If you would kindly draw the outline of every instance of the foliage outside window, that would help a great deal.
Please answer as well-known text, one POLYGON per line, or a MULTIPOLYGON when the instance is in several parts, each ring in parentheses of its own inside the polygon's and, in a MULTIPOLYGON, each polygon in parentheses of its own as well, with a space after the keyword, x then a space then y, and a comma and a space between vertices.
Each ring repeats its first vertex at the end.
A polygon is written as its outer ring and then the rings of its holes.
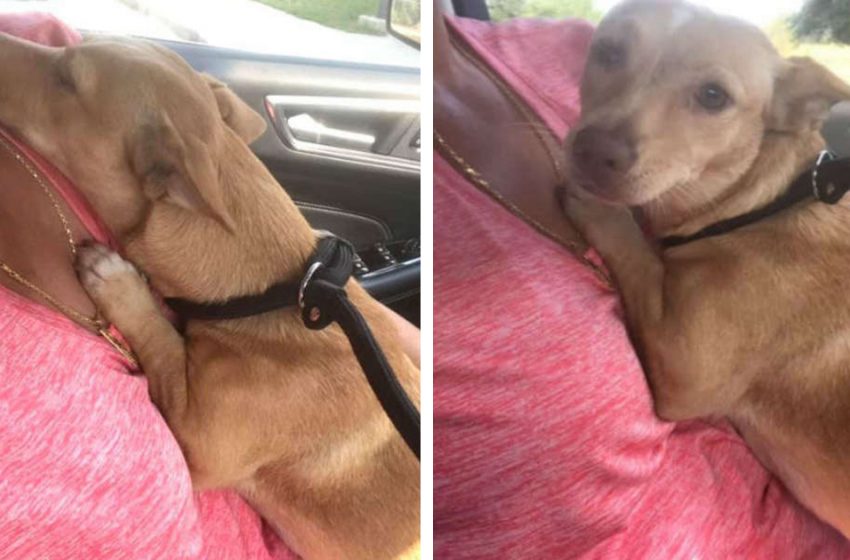
POLYGON ((383 34, 383 29, 365 24, 361 16, 377 16, 380 5, 380 0, 255 0, 300 18, 316 22, 326 26, 350 32, 360 33, 383 34))
POLYGON ((846 82, 850 84, 850 0, 807 0, 799 12, 786 19, 775 22, 766 30, 774 44, 783 56, 809 56, 824 65, 846 82))
POLYGON ((810 40, 816 42, 830 42, 850 44, 850 0, 808 0, 800 11, 792 17, 790 21, 791 29, 798 38, 810 40))
POLYGON ((409 38, 415 42, 421 44, 421 19, 420 0, 394 0, 393 4, 392 21, 393 28, 404 36, 409 38))

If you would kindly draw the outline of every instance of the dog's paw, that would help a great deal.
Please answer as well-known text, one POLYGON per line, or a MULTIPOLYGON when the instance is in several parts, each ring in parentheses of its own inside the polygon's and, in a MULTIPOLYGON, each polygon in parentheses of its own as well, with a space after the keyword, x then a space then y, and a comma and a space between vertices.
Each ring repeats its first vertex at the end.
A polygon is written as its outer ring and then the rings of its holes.
POLYGON ((121 314, 140 304, 149 304, 151 296, 146 282, 134 265, 124 259, 117 253, 102 245, 94 244, 79 247, 77 251, 76 269, 82 285, 109 322, 119 322, 118 318, 121 314))
POLYGON ((635 232, 639 233, 639 229, 630 210, 624 206, 605 203, 585 193, 572 190, 566 190, 562 198, 563 209, 569 220, 591 245, 596 246, 605 238, 614 235, 631 234, 635 232))

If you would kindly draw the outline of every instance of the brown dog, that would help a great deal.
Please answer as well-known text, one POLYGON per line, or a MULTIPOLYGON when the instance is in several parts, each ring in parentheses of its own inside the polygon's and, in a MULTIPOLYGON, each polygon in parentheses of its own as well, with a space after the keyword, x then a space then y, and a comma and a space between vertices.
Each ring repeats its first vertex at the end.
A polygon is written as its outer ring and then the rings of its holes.
MULTIPOLYGON (((123 332, 137 354, 149 381, 150 395, 180 442, 197 488, 235 487, 272 523, 295 551, 305 558, 380 559, 397 557, 416 546, 419 532, 419 467, 373 396, 343 333, 335 326, 319 332, 306 330, 296 310, 288 309, 242 320, 189 323, 182 337, 164 317, 135 268, 101 247, 81 253, 81 280, 106 317, 123 332)), ((204 302, 259 292, 277 281, 299 279, 315 245, 313 231, 281 188, 246 146, 265 129, 264 120, 221 84, 194 72, 182 59, 164 48, 138 41, 92 41, 67 49, 46 48, 1 36, 0 45, 0 119, 48 157, 79 186, 122 245, 127 256, 143 270, 160 293, 204 302)), ((347 287, 350 298, 366 317, 401 382, 417 404, 419 371, 402 350, 387 313, 353 281, 347 287)))
POLYGON ((799 174, 811 166, 824 144, 818 130, 831 105, 850 96, 850 88, 810 59, 781 59, 762 32, 751 26, 677 1, 637 1, 623 3, 602 21, 594 36, 582 86, 582 119, 566 143, 576 186, 565 200, 568 214, 604 258, 620 288, 630 331, 648 377, 657 414, 668 421, 715 415, 730 418, 762 461, 813 511, 850 537, 850 327, 850 299, 846 296, 850 269, 850 196, 835 207, 810 199, 744 228, 663 250, 648 241, 627 208, 635 209, 655 237, 692 234, 709 225, 760 207, 777 198, 799 174))

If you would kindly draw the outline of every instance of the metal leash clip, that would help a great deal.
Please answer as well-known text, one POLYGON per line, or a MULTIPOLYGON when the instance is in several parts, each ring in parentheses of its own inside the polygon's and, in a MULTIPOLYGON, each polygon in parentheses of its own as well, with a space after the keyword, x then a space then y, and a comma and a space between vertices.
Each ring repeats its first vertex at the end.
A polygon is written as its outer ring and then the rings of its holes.
POLYGON ((303 310, 305 306, 304 296, 305 297, 306 290, 315 273, 322 265, 322 263, 317 261, 311 264, 304 276, 299 286, 297 300, 298 307, 303 310))
POLYGON ((816 200, 832 204, 836 201, 832 201, 836 188, 834 184, 830 182, 828 182, 823 193, 818 184, 818 171, 821 165, 827 157, 830 161, 836 157, 828 150, 822 150, 819 154, 812 172, 812 183, 813 195, 816 200))

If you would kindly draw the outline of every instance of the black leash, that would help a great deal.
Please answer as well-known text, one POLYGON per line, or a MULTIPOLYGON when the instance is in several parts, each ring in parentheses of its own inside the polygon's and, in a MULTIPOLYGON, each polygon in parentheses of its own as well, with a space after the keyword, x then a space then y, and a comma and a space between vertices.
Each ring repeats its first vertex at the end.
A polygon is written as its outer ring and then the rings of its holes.
POLYGON ((708 237, 717 236, 754 223, 779 212, 809 197, 828 204, 836 204, 850 189, 850 158, 839 158, 830 152, 822 151, 813 167, 797 178, 786 191, 775 200, 760 208, 736 217, 720 221, 690 235, 684 236, 671 236, 661 239, 660 243, 663 248, 670 248, 708 237))
POLYGON ((306 327, 313 330, 321 330, 334 322, 338 323, 346 335, 374 393, 388 416, 416 458, 420 458, 420 414, 401 385, 363 317, 348 298, 344 286, 352 275, 354 251, 349 243, 335 237, 325 237, 320 240, 315 252, 309 261, 303 279, 298 283, 276 283, 260 294, 237 297, 222 302, 200 303, 178 298, 166 298, 166 302, 182 319, 217 320, 243 318, 297 305, 300 309, 301 317, 306 327))

